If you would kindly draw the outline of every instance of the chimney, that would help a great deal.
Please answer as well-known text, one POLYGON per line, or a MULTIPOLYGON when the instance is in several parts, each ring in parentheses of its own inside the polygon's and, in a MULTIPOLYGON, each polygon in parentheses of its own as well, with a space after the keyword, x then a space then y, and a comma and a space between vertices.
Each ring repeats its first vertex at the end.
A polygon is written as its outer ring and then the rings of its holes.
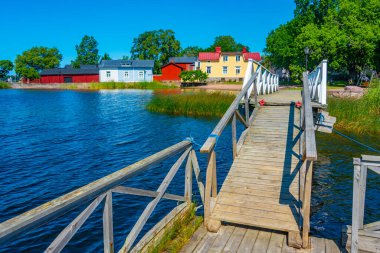
POLYGON ((247 51, 246 47, 243 47, 242 49, 242 53, 247 53, 247 51))
POLYGON ((221 53, 222 51, 221 47, 215 47, 215 52, 217 53, 221 53))

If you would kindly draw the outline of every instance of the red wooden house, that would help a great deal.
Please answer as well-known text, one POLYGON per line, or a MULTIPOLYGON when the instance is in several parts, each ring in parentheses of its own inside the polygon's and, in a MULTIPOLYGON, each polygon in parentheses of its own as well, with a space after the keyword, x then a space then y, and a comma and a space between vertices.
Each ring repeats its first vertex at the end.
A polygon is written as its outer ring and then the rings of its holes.
POLYGON ((195 68, 195 63, 198 59, 195 57, 188 57, 184 56, 186 57, 173 57, 169 58, 169 63, 161 67, 162 74, 160 75, 155 75, 154 78, 155 81, 180 81, 181 79, 179 76, 182 71, 187 71, 196 69, 195 68))

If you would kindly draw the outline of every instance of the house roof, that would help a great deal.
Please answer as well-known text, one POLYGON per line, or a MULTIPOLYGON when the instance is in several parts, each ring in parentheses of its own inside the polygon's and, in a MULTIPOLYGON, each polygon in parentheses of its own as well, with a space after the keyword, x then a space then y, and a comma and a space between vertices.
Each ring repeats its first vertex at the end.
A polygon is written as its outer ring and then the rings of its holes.
POLYGON ((170 65, 172 65, 181 69, 181 70, 185 69, 183 67, 172 62, 169 62, 169 63, 161 67, 162 69, 170 65))
POLYGON ((99 69, 97 65, 81 65, 80 68, 73 68, 70 66, 66 65, 64 68, 60 68, 46 69, 42 70, 40 74, 41 76, 54 75, 90 75, 99 74, 99 69))
POLYGON ((201 61, 218 61, 220 57, 220 53, 216 52, 199 52, 199 55, 198 60, 201 61))
POLYGON ((195 63, 193 62, 197 61, 197 57, 194 57, 185 56, 181 57, 171 57, 169 58, 169 62, 180 63, 195 63))
POLYGON ((250 59, 252 59, 256 61, 261 61, 261 58, 260 53, 256 52, 245 52, 247 53, 243 53, 244 60, 247 61, 250 59))
POLYGON ((129 67, 135 68, 142 67, 153 68, 154 66, 154 60, 102 60, 99 66, 99 68, 110 68, 129 67))

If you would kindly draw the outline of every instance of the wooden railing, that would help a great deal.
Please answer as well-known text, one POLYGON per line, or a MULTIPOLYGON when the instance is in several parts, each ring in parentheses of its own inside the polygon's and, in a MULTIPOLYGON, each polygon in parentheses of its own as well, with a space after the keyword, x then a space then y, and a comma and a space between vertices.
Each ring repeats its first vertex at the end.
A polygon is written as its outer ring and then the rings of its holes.
POLYGON ((320 104, 325 105, 327 104, 327 60, 323 60, 308 76, 308 84, 310 92, 311 97, 312 99, 320 104))
MULTIPOLYGON (((232 142, 233 158, 235 158, 239 152, 247 135, 249 126, 253 123, 255 117, 260 107, 257 101, 258 91, 259 84, 263 88, 263 79, 258 76, 269 76, 269 74, 262 74, 269 71, 259 64, 249 60, 248 66, 243 85, 242 91, 237 96, 205 142, 199 151, 202 153, 208 154, 208 162, 206 176, 204 202, 204 218, 205 224, 209 231, 217 230, 219 223, 210 220, 211 211, 215 203, 217 195, 217 179, 216 156, 215 147, 216 143, 226 126, 231 122, 232 136, 232 142), (236 125, 237 118, 246 128, 241 134, 239 140, 237 140, 236 125), (254 91, 254 110, 250 113, 249 104, 249 100, 253 89, 254 91), (242 100, 243 101, 244 107, 244 116, 240 114, 239 109, 242 100), (257 65, 257 70, 253 72, 254 67, 253 63, 257 65)), ((278 81, 277 84, 271 83, 272 87, 268 92, 274 92, 278 90, 278 81)), ((276 75, 270 73, 271 79, 279 80, 276 75)))
POLYGON ((377 252, 380 248, 379 242, 380 238, 380 221, 379 221, 364 225, 364 217, 365 201, 366 189, 367 173, 368 169, 369 169, 380 175, 380 156, 374 156, 362 155, 361 158, 354 158, 353 192, 352 220, 351 237, 351 253, 356 253, 360 250, 371 252, 377 252), (360 242, 360 238, 365 238, 366 239, 360 242))
POLYGON ((310 209, 311 193, 312 183, 313 165, 313 161, 317 160, 317 153, 315 136, 313 112, 311 102, 311 96, 310 91, 308 85, 308 76, 307 72, 303 72, 303 84, 302 101, 301 116, 300 118, 301 122, 300 126, 301 128, 302 134, 300 138, 300 153, 302 156, 303 161, 302 165, 300 169, 300 195, 301 203, 302 231, 302 247, 307 249, 309 241, 310 221, 310 209))
POLYGON ((192 171, 194 171, 199 188, 200 193, 203 203, 204 186, 200 177, 200 171, 195 152, 192 148, 192 141, 185 140, 163 150, 129 166, 60 197, 4 222, 0 224, 0 244, 4 244, 10 239, 14 240, 16 235, 20 234, 57 218, 62 214, 74 209, 90 200, 91 202, 55 239, 46 250, 45 252, 60 252, 99 205, 103 202, 104 206, 103 215, 103 230, 104 252, 114 252, 113 220, 112 197, 112 193, 126 194, 152 197, 153 199, 147 206, 126 238, 123 246, 119 252, 127 252, 130 250, 145 224, 159 202, 162 198, 177 201, 181 201, 190 205, 192 200, 192 171), (126 180, 143 172, 153 165, 179 154, 181 155, 171 168, 166 176, 156 191, 145 190, 136 188, 121 186, 126 180), (185 174, 185 191, 183 196, 166 193, 167 188, 178 171, 181 165, 187 159, 185 174))

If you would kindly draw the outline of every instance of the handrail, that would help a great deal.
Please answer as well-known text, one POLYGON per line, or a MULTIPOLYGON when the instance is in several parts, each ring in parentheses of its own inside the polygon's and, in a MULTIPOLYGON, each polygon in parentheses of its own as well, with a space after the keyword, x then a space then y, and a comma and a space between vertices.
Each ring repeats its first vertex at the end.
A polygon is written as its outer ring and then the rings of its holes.
MULTIPOLYGON (((380 225, 379 221, 364 225, 364 217, 366 185, 367 177, 367 173, 368 169, 369 169, 380 175, 380 156, 376 156, 362 155, 361 158, 354 158, 353 161, 354 166, 353 185, 353 194, 352 217, 351 240, 351 252, 356 253, 360 250, 368 251, 368 249, 364 248, 364 243, 359 243, 359 235, 364 234, 368 236, 379 237, 380 225)), ((370 244, 366 246, 371 247, 370 244)))
POLYGON ((91 202, 58 236, 50 245, 45 252, 60 252, 93 212, 100 203, 104 202, 103 220, 104 248, 105 252, 114 252, 112 210, 112 192, 152 197, 155 198, 150 202, 129 234, 123 247, 123 250, 128 251, 134 243, 142 228, 158 203, 161 198, 178 201, 182 201, 187 202, 190 206, 192 198, 192 171, 194 171, 197 182, 203 201, 204 187, 199 174, 199 167, 194 150, 192 150, 192 142, 188 140, 184 140, 131 165, 102 178, 46 203, 4 222, 0 224, 0 244, 15 236, 34 227, 50 221, 90 200, 91 202), (126 180, 143 172, 153 165, 181 153, 183 153, 170 170, 157 191, 151 191, 121 186, 126 180), (184 196, 165 193, 167 188, 174 176, 185 159, 187 159, 185 182, 185 192, 184 196))
POLYGON ((315 101, 323 105, 327 105, 327 60, 323 60, 308 76, 308 85, 310 92, 311 98, 315 101))

